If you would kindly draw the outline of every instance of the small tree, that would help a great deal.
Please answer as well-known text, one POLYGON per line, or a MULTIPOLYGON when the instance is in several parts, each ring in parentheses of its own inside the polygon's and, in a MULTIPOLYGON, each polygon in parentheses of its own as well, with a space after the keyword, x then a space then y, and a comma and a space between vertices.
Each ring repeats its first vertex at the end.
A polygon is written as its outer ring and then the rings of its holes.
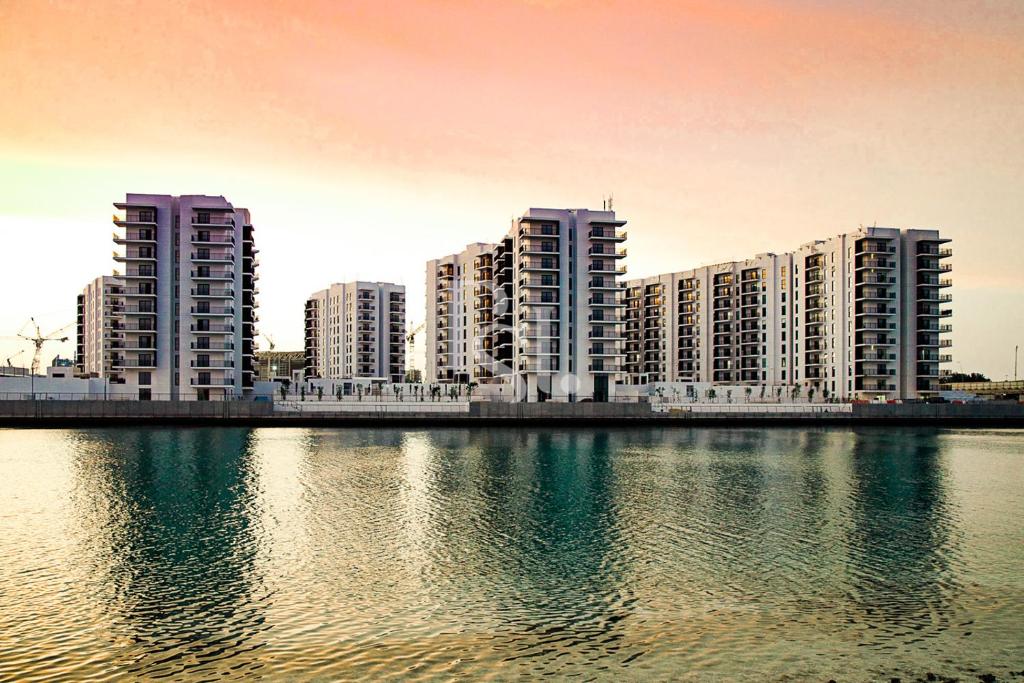
POLYGON ((356 385, 357 395, 357 400, 361 402, 362 396, 363 396, 364 388, 362 384, 358 384, 356 385))
POLYGON ((283 384, 279 387, 279 391, 281 396, 281 400, 283 401, 287 400, 287 388, 288 387, 283 384))
POLYGON ((713 388, 709 388, 706 393, 706 394, 708 398, 711 402, 714 402, 716 398, 716 390, 713 388))
POLYGON ((777 402, 781 402, 781 396, 783 392, 783 388, 781 386, 776 388, 776 396, 777 402))
POLYGON ((801 389, 799 385, 795 385, 792 390, 791 397, 793 401, 796 401, 800 394, 801 389))
POLYGON ((752 388, 747 386, 744 390, 745 396, 745 402, 749 403, 751 395, 752 395, 752 388))
POLYGON ((305 400, 306 390, 305 386, 301 386, 303 387, 300 387, 300 400, 303 401, 305 400))
POLYGON ((761 385, 760 394, 760 400, 764 400, 766 392, 767 386, 763 384, 761 385))
POLYGON ((727 396, 727 403, 731 404, 733 391, 734 390, 728 388, 726 398, 727 396))
POLYGON ((829 401, 830 394, 829 390, 826 386, 822 391, 822 396, 825 402, 829 401))
POLYGON ((324 392, 323 387, 322 385, 317 387, 316 391, 317 393, 318 401, 322 401, 324 392))
POLYGON ((396 384, 392 386, 393 391, 396 401, 400 398, 399 397, 401 390, 400 386, 396 384))
POLYGON ((816 390, 813 386, 809 388, 808 393, 808 401, 809 403, 813 401, 813 398, 816 390))
POLYGON ((475 389, 479 384, 476 382, 469 382, 466 389, 467 400, 472 400, 472 394, 475 389))

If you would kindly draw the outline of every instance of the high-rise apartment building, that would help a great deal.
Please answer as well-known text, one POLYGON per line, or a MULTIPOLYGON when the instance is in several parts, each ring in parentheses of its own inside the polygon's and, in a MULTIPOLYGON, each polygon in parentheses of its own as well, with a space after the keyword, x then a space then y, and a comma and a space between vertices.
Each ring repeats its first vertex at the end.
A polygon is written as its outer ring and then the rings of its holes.
POLYGON ((460 383, 489 380, 493 373, 493 365, 490 358, 493 297, 493 244, 473 243, 458 253, 428 261, 426 273, 427 309, 425 336, 427 345, 426 362, 426 376, 429 382, 460 383))
POLYGON ((123 333, 114 331, 115 319, 123 310, 122 285, 121 281, 113 276, 105 275, 92 280, 77 297, 77 324, 75 365, 77 374, 86 375, 118 381, 118 376, 112 366, 112 355, 123 341, 123 333))
POLYGON ((624 318, 623 283, 625 250, 618 248, 627 236, 620 228, 626 224, 608 210, 531 208, 514 222, 506 236, 496 244, 477 243, 458 254, 427 262, 427 382, 498 382, 511 385, 510 393, 518 401, 610 400, 623 369, 624 318))
POLYGON ((795 385, 840 398, 924 398, 938 392, 939 364, 950 360, 941 350, 952 344, 939 336, 952 330, 940 320, 951 315, 948 292, 950 265, 942 261, 952 254, 937 231, 871 227, 806 244, 795 251, 781 255, 762 254, 743 262, 732 262, 628 282, 627 287, 627 376, 629 382, 672 381, 757 385, 795 385))
POLYGON ((310 296, 305 305, 305 376, 312 378, 382 378, 392 382, 403 382, 405 377, 405 286, 388 283, 358 281, 344 284, 335 284, 310 296))
POLYGON ((257 314, 257 251, 248 211, 235 208, 222 196, 127 194, 125 201, 114 204, 121 213, 115 216, 115 261, 122 265, 115 275, 122 284, 121 297, 124 304, 114 317, 112 328, 119 340, 112 355, 112 368, 126 385, 137 388, 139 399, 221 400, 250 393, 255 375, 254 361, 257 314))

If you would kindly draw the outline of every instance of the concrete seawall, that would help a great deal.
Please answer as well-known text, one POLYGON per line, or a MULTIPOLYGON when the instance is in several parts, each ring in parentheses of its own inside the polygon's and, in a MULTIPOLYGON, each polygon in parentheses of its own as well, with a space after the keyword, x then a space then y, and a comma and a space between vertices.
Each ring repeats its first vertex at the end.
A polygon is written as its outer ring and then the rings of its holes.
POLYGON ((717 412, 711 406, 695 413, 682 409, 655 413, 647 403, 551 403, 539 404, 474 402, 457 412, 438 412, 436 407, 404 403, 393 406, 366 406, 366 410, 331 411, 327 405, 317 406, 318 411, 275 411, 271 402, 0 401, 0 427, 37 427, 145 425, 173 425, 304 426, 453 426, 578 425, 601 426, 648 425, 666 426, 833 425, 888 424, 943 426, 999 426, 1024 427, 1024 405, 1014 403, 936 404, 856 404, 848 412, 827 412, 812 404, 803 412, 793 405, 785 413, 744 412, 735 404, 717 412))

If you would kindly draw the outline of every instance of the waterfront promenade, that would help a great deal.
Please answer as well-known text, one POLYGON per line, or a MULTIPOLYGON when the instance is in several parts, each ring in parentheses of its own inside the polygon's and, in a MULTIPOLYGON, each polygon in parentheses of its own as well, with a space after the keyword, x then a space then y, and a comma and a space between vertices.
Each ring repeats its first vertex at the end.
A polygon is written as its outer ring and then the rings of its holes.
POLYGON ((911 424, 941 426, 1024 426, 1024 405, 1011 402, 988 402, 965 404, 840 404, 818 403, 764 404, 646 403, 509 403, 482 401, 396 402, 265 401, 201 402, 160 401, 20 401, 0 401, 0 426, 15 427, 87 426, 136 424, 283 426, 449 425, 454 424, 469 426, 533 424, 621 425, 651 423, 660 425, 735 424, 911 424))

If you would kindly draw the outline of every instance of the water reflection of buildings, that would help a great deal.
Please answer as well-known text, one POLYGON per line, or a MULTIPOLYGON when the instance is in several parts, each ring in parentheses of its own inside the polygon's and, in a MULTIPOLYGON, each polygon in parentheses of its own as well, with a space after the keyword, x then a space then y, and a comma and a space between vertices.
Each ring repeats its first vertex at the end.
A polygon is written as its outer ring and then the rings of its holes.
POLYGON ((264 590, 256 560, 261 541, 256 497, 258 489, 250 431, 238 429, 197 430, 142 429, 109 431, 84 431, 77 434, 75 514, 89 527, 85 550, 105 575, 103 582, 117 661, 124 676, 151 677, 170 675, 212 675, 229 671, 238 676, 247 672, 245 653, 262 646, 264 590))
POLYGON ((857 429, 850 459, 851 485, 849 504, 852 523, 847 550, 851 616, 873 625, 871 641, 891 647, 894 636, 917 640, 948 629, 954 616, 951 595, 959 590, 957 564, 961 562, 959 544, 953 531, 958 516, 948 492, 948 476, 942 461, 939 439, 933 431, 902 431, 857 429))

